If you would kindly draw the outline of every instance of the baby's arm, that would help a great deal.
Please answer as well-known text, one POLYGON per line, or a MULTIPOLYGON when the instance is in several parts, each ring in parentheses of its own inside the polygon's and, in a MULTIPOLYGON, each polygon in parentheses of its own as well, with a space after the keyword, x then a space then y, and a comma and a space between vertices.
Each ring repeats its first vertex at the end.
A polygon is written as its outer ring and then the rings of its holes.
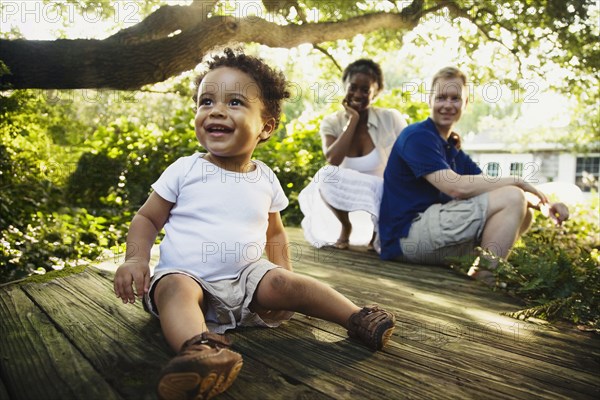
POLYGON ((282 222, 279 211, 274 213, 269 213, 267 233, 266 253, 269 261, 286 269, 292 272, 292 267, 289 252, 288 238, 282 222))
POLYGON ((140 297, 149 291, 150 273, 149 265, 151 250, 158 234, 166 222, 173 204, 165 200, 157 194, 154 191, 132 220, 127 237, 127 247, 125 261, 116 271, 114 281, 114 290, 117 296, 122 299, 124 303, 134 303, 136 296, 140 297), (135 294, 132 286, 135 282, 135 294))

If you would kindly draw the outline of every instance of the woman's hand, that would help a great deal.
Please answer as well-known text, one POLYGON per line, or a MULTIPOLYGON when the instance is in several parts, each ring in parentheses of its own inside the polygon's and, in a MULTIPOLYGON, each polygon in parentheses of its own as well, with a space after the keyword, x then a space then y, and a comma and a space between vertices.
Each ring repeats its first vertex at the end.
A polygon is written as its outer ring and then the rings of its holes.
POLYGON ((344 106, 346 112, 349 116, 351 120, 353 119, 357 121, 358 121, 359 117, 359 112, 355 109, 351 107, 349 102, 347 98, 346 98, 342 101, 342 105, 344 106))

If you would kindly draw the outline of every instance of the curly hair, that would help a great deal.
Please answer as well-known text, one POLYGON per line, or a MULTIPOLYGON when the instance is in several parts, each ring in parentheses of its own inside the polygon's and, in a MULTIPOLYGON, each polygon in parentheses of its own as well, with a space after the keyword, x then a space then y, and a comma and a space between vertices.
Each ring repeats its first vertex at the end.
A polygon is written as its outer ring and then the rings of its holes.
POLYGON ((362 73, 368 75, 373 81, 377 83, 378 87, 377 93, 381 92, 384 87, 383 77, 383 73, 381 68, 379 64, 369 59, 358 59, 347 66, 343 71, 342 80, 345 84, 354 74, 358 73, 362 73))
POLYGON ((249 75, 257 84, 260 90, 261 99, 265 107, 264 118, 275 118, 275 126, 278 126, 282 112, 282 101, 290 97, 287 80, 282 72, 271 67, 265 63, 262 59, 252 56, 247 55, 240 51, 237 52, 230 48, 225 48, 222 55, 219 55, 206 62, 207 70, 196 78, 195 82, 196 92, 193 97, 195 103, 197 99, 197 91, 200 84, 209 71, 222 67, 228 67, 237 69, 249 75))

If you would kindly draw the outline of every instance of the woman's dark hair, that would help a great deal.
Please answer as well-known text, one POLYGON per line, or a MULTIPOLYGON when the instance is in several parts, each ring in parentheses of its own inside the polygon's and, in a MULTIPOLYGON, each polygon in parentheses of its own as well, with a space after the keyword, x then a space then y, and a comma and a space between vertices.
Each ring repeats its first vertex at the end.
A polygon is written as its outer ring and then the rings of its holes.
POLYGON ((247 55, 240 51, 237 52, 230 48, 225 48, 222 55, 219 55, 206 62, 207 70, 196 78, 195 82, 196 92, 193 97, 194 101, 197 102, 197 91, 200 84, 203 79, 209 71, 222 67, 228 67, 237 69, 249 75, 257 84, 260 90, 261 99, 265 107, 265 117, 275 119, 275 126, 277 127, 279 123, 282 111, 282 101, 290 97, 287 81, 284 75, 281 71, 272 68, 261 59, 256 57, 247 55))
POLYGON ((383 77, 383 73, 380 65, 373 61, 369 59, 360 59, 353 62, 346 67, 343 72, 342 79, 344 83, 351 78, 351 76, 357 73, 362 73, 367 75, 371 77, 373 81, 377 83, 378 89, 376 94, 380 92, 384 88, 383 77))

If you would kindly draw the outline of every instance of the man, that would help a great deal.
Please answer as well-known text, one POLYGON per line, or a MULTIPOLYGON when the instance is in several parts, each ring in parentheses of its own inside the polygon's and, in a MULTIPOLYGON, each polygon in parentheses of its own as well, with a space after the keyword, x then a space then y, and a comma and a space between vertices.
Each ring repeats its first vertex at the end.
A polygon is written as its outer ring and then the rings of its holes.
MULTIPOLYGON (((516 240, 531 226, 533 205, 528 202, 525 193, 531 193, 541 201, 535 206, 547 211, 557 223, 561 223, 568 218, 568 209, 562 202, 549 205, 546 195, 519 177, 496 178, 492 179, 482 174, 481 170, 460 148, 460 137, 453 130, 467 106, 467 78, 461 71, 453 67, 446 67, 436 73, 432 82, 432 94, 430 100, 431 115, 427 120, 406 127, 395 143, 384 173, 384 188, 379 220, 381 255, 382 259, 398 259, 414 263, 435 264, 446 264, 449 257, 473 254, 475 247, 480 246, 499 258, 507 259, 516 240)), ((496 283, 491 271, 474 268, 468 274, 490 285, 496 283)), ((488 268, 496 268, 493 259, 488 268)))

